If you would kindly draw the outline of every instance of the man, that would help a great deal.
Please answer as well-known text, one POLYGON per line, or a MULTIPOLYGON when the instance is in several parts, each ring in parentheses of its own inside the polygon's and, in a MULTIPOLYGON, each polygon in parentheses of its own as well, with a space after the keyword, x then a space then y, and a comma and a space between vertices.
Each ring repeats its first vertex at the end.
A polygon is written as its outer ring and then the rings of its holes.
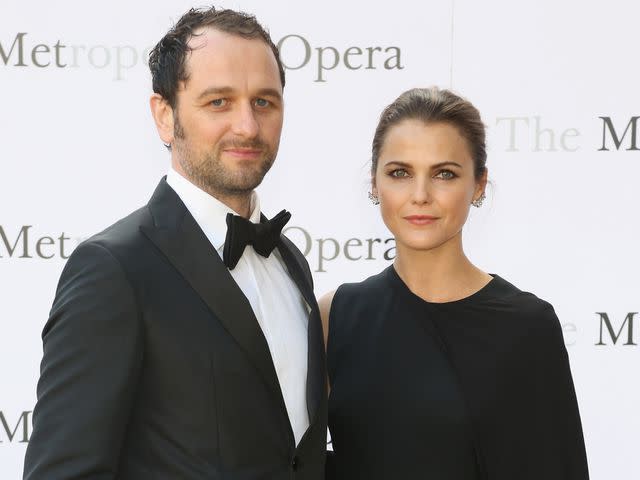
POLYGON ((238 12, 212 9, 188 11, 149 55, 154 89, 150 106, 161 139, 171 151, 171 168, 147 205, 80 245, 69 259, 61 277, 51 314, 43 332, 44 349, 32 437, 26 454, 24 476, 27 480, 90 479, 231 479, 323 479, 326 432, 326 378, 320 321, 309 268, 301 253, 280 232, 290 214, 283 212, 270 221, 261 216, 255 189, 269 169, 277 153, 283 118, 284 71, 276 47, 255 18, 238 12))

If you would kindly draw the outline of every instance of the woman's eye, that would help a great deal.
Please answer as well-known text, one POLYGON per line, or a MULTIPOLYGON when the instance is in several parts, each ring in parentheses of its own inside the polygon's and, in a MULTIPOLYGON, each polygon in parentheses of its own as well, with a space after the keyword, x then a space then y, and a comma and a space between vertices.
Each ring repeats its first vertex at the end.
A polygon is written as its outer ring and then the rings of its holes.
POLYGON ((258 107, 266 107, 268 106, 270 102, 267 100, 261 98, 257 98, 255 102, 258 107))
POLYGON ((456 177, 456 176, 452 171, 448 170, 443 170, 436 175, 437 178, 440 178, 446 180, 450 180, 456 177))
POLYGON ((216 99, 211 101, 211 104, 215 107, 221 107, 225 105, 226 105, 226 99, 222 98, 218 99, 216 99))
POLYGON ((408 176, 408 172, 406 170, 402 169, 396 169, 389 172, 390 176, 397 178, 402 178, 408 176))

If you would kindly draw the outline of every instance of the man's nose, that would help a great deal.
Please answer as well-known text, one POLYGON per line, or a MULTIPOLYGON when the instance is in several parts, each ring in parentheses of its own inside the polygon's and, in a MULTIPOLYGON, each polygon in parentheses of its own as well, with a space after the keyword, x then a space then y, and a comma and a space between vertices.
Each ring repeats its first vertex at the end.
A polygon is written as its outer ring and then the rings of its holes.
POLYGON ((238 105, 238 109, 235 113, 232 128, 234 134, 247 138, 255 138, 259 132, 259 126, 255 114, 255 112, 251 104, 244 104, 238 105))

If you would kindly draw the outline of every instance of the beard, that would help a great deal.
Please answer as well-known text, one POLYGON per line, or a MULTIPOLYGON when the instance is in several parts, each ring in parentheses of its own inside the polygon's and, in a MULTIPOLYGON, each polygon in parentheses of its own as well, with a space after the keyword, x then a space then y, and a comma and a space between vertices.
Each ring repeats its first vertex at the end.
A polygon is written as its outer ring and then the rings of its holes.
POLYGON ((203 190, 215 197, 222 196, 244 196, 250 194, 262 181, 274 162, 276 153, 259 137, 249 140, 234 139, 220 141, 211 151, 196 151, 189 142, 180 123, 176 122, 174 129, 174 145, 180 165, 191 181, 203 190), (221 157, 223 150, 231 148, 247 148, 259 150, 262 152, 259 158, 244 165, 240 164, 236 169, 232 169, 223 163, 221 157))

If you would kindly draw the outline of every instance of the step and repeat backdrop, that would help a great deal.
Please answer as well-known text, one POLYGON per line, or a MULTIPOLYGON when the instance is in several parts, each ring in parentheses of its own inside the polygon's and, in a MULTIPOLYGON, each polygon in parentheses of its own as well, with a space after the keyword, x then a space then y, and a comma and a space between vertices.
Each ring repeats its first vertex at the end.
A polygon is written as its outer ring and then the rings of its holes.
MULTIPOLYGON (((217 4, 257 14, 279 45, 287 72, 285 123, 278 160, 259 190, 265 212, 270 216, 285 207, 294 213, 286 233, 305 253, 313 271, 318 296, 344 282, 360 280, 385 268, 395 257, 394 241, 367 197, 370 144, 381 109, 407 88, 435 85, 454 89, 477 105, 488 128, 490 185, 486 205, 472 212, 464 234, 467 253, 481 268, 497 274, 553 303, 561 321, 580 403, 592 479, 625 480, 639 479, 640 406, 640 216, 638 212, 640 176, 640 114, 637 27, 640 4, 632 2, 457 0, 335 1, 313 2, 252 0, 217 4)), ((40 336, 63 264, 79 242, 145 203, 169 165, 169 155, 158 138, 149 112, 150 78, 146 61, 151 48, 192 3, 182 0, 146 2, 1 1, 0 15, 0 479, 21 479, 23 457, 29 437, 42 349, 40 336)))

